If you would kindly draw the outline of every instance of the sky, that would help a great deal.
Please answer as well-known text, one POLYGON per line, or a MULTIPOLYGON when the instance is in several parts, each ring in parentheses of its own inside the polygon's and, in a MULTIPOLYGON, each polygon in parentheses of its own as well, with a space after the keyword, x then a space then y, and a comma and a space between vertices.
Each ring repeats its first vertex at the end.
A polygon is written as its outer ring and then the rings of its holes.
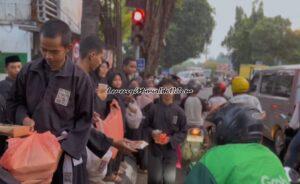
MULTIPOLYGON (((237 6, 241 6, 243 8, 247 15, 251 14, 253 0, 207 0, 215 10, 215 14, 214 15, 216 23, 215 29, 214 29, 212 37, 212 41, 208 48, 208 57, 217 57, 220 52, 227 53, 226 48, 222 47, 221 43, 224 39, 231 25, 233 25, 235 21, 235 10, 237 6)), ((300 0, 259 0, 264 2, 264 11, 266 16, 271 17, 275 16, 280 15, 284 18, 289 18, 292 24, 292 29, 300 29, 300 0)), ((200 60, 196 58, 196 61, 204 61, 205 57, 203 55, 200 60)))

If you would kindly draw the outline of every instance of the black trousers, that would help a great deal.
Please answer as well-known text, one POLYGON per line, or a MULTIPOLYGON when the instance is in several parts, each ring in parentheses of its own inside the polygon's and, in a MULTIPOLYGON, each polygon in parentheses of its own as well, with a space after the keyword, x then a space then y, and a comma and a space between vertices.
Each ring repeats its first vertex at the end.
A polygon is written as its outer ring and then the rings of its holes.
MULTIPOLYGON (((84 156, 83 157, 83 163, 76 166, 73 165, 73 184, 88 184, 88 178, 86 166, 87 159, 86 155, 84 156)), ((59 162, 58 167, 52 179, 52 184, 64 184, 63 181, 63 168, 64 158, 65 152, 61 157, 60 161, 59 162)))
POLYGON ((176 164, 177 158, 165 156, 156 156, 152 154, 150 150, 148 153, 148 184, 174 184, 176 179, 176 164))
POLYGON ((284 165, 294 169, 297 169, 298 166, 299 168, 300 162, 299 158, 300 154, 300 131, 298 131, 298 132, 294 137, 291 142, 288 148, 288 149, 284 165))

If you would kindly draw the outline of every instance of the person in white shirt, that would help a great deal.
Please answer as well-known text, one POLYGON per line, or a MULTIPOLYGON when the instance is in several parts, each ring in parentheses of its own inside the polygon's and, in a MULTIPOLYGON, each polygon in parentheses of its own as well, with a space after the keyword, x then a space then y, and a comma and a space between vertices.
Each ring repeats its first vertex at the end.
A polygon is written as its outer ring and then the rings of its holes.
POLYGON ((208 101, 209 111, 211 111, 218 108, 228 102, 224 94, 227 88, 225 83, 221 82, 222 83, 217 83, 213 88, 213 94, 209 99, 208 101))
POLYGON ((188 96, 184 104, 185 115, 186 115, 187 120, 187 124, 189 127, 194 126, 203 126, 202 109, 202 104, 200 99, 197 95, 201 88, 201 84, 198 84, 197 81, 191 81, 187 84, 187 88, 193 90, 193 93, 188 96))

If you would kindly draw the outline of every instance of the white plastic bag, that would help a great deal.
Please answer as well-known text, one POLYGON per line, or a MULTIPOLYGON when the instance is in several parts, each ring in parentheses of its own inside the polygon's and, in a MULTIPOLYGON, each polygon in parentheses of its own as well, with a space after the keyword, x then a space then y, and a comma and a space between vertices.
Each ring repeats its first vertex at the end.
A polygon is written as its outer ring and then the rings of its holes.
POLYGON ((125 115, 128 125, 129 128, 134 129, 138 129, 141 123, 143 116, 142 112, 141 111, 141 110, 137 104, 137 102, 135 101, 131 103, 130 103, 126 109, 126 113, 125 115))
POLYGON ((110 160, 112 156, 112 154, 111 147, 102 158, 100 158, 93 153, 92 151, 87 148, 87 163, 86 167, 88 172, 88 179, 90 184, 97 184, 101 183, 101 182, 106 175, 107 173, 107 167, 110 160))

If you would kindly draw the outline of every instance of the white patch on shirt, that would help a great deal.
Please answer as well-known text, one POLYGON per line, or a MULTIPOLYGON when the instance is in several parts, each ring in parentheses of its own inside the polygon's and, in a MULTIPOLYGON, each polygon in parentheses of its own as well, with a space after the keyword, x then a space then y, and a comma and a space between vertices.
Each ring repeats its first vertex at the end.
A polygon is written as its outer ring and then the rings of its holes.
POLYGON ((70 98, 71 92, 67 90, 60 88, 59 88, 55 101, 56 104, 61 104, 59 105, 67 106, 70 98))
POLYGON ((177 124, 178 116, 173 116, 172 123, 172 124, 176 125, 177 124))

